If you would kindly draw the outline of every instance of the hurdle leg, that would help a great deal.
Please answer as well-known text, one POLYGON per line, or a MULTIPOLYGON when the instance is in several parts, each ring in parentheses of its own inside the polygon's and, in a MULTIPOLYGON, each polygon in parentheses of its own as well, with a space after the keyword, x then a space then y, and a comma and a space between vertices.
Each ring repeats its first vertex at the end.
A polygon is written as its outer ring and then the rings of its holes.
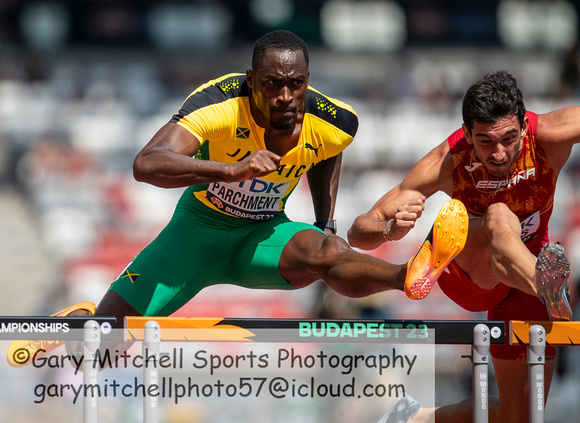
POLYGON ((473 335, 472 356, 473 372, 472 376, 473 396, 473 423, 487 423, 489 419, 489 408, 488 393, 489 389, 488 374, 488 370, 490 343, 490 329, 484 324, 479 324, 474 327, 473 335))
POLYGON ((99 392, 98 379, 99 367, 97 361, 97 350, 99 349, 101 341, 101 333, 99 324, 93 320, 89 320, 84 324, 83 335, 83 381, 84 385, 83 412, 83 423, 98 423, 99 417, 98 404, 99 406, 99 392))
POLYGON ((527 359, 529 371, 529 403, 530 423, 543 423, 545 416, 545 383, 544 379, 546 332, 544 328, 540 325, 534 325, 530 328, 529 335, 529 343, 527 353, 527 359))
POLYGON ((143 401, 143 423, 159 423, 158 403, 159 385, 158 370, 160 345, 161 341, 161 331, 159 323, 152 321, 148 321, 145 325, 144 330, 143 357, 154 357, 154 362, 144 362, 143 373, 145 391, 143 401))

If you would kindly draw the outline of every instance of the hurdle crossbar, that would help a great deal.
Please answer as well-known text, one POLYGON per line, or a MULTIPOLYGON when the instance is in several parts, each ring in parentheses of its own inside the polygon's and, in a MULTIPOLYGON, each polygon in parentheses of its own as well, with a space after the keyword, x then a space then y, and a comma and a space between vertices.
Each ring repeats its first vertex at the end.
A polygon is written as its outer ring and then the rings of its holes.
POLYGON ((83 331, 87 322, 92 321, 96 322, 101 329, 102 335, 104 340, 111 339, 115 336, 112 329, 116 328, 116 318, 112 317, 79 316, 75 317, 49 317, 29 316, 25 317, 19 316, 0 316, 0 340, 76 340, 83 341, 83 331))
MULTIPOLYGON (((491 343, 503 343, 505 339, 505 325, 503 321, 482 322, 474 321, 374 320, 271 319, 194 318, 157 317, 126 317, 125 322, 125 338, 129 341, 144 341, 143 349, 158 355, 161 341, 184 341, 188 342, 211 341, 286 342, 373 342, 388 342, 413 343, 405 336, 436 335, 428 341, 440 344, 472 344, 473 382, 473 423, 485 423, 489 421, 488 381, 489 349, 491 343), (337 336, 344 330, 351 336, 346 338, 337 336), (357 339, 352 341, 353 334, 357 334, 357 339), (317 330, 316 336, 309 336, 317 330)), ((144 423, 159 423, 158 405, 155 398, 144 398, 143 407, 144 423)), ((143 377, 147 387, 157 379, 157 369, 144 366, 143 377)))
MULTIPOLYGON (((139 341, 144 339, 144 328, 148 321, 159 322, 162 341, 207 341, 288 342, 349 343, 417 343, 421 341, 438 344, 473 344, 474 329, 481 321, 428 320, 356 319, 347 320, 331 319, 276 319, 254 318, 221 318, 139 317, 125 317, 125 340, 130 341, 139 341), (428 339, 427 332, 431 329, 435 339, 428 339)), ((490 344, 504 344, 505 339, 505 321, 485 321, 490 329, 490 344)))
POLYGON ((513 345, 528 345, 530 341, 529 334, 531 328, 535 325, 540 325, 545 329, 546 333, 545 341, 547 345, 580 345, 580 322, 576 321, 514 321, 510 322, 509 328, 510 342, 513 345))

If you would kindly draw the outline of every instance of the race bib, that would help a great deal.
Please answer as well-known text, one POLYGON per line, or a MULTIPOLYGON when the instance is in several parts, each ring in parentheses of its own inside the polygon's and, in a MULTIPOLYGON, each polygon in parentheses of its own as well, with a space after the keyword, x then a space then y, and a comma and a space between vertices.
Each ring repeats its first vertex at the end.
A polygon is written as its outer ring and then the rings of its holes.
POLYGON ((210 183, 207 190, 207 198, 215 207, 224 212, 242 218, 257 220, 265 220, 280 214, 280 203, 286 194, 290 186, 290 182, 278 183, 259 178, 238 182, 222 182, 210 183))
POLYGON ((522 228, 521 239, 524 244, 525 243, 531 240, 535 236, 540 224, 540 212, 538 211, 533 214, 522 221, 521 222, 521 230, 522 228))

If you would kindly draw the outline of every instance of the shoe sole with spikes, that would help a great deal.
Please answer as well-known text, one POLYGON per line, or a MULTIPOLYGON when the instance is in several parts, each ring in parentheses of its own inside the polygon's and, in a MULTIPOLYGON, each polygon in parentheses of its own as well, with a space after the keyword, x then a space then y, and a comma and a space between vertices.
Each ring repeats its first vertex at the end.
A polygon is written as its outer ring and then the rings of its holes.
POLYGON ((539 295, 546 307, 550 320, 555 321, 566 321, 571 320, 572 316, 571 308, 567 297, 568 289, 568 279, 570 275, 570 261, 562 244, 558 242, 550 242, 542 248, 536 263, 536 285, 539 295))
POLYGON ((405 292, 409 298, 417 300, 425 298, 429 293, 447 266, 464 248, 468 231, 468 215, 465 207, 461 201, 452 199, 442 207, 427 238, 420 247, 418 252, 408 263, 405 285, 405 292))

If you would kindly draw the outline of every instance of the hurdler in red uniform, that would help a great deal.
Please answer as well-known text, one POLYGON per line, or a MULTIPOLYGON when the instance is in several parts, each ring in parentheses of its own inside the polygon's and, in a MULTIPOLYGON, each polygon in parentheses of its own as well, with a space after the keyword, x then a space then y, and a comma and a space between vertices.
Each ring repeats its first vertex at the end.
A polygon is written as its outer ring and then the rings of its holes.
MULTIPOLYGON (((580 141, 580 107, 569 107, 539 115, 526 111, 522 95, 513 76, 502 70, 487 75, 467 89, 462 106, 463 127, 432 150, 415 165, 400 184, 385 194, 369 211, 356 219, 348 234, 352 246, 371 250, 384 242, 400 240, 411 230, 421 215, 411 205, 442 190, 453 199, 438 213, 431 232, 407 266, 405 290, 409 298, 419 300, 427 296, 436 282, 455 303, 471 311, 487 311, 489 320, 570 320, 572 316, 566 293, 570 263, 562 244, 548 240, 548 222, 552 212, 557 176, 571 155, 573 146, 580 141)), ((525 360, 526 347, 505 345, 491 348, 500 399, 490 403, 490 422, 528 422, 528 366, 525 360)), ((472 421, 472 403, 470 398, 457 404, 436 408, 435 421, 472 421)), ((409 403, 405 410, 413 410, 397 420, 411 423, 427 422, 434 410, 420 409, 409 403)), ((555 360, 545 360, 545 395, 547 399, 555 360)), ((548 348, 545 355, 553 356, 556 350, 548 348)))
MULTIPOLYGON (((474 153, 473 147, 467 142, 462 129, 456 131, 447 139, 453 161, 453 186, 452 197, 463 202, 470 217, 482 217, 492 203, 504 203, 520 219, 522 230, 521 239, 532 253, 537 257, 543 245, 549 242, 548 231, 548 223, 553 210, 554 198, 557 176, 542 149, 536 143, 538 115, 531 112, 525 112, 529 122, 527 132, 523 140, 520 155, 512 165, 509 175, 503 178, 494 178, 474 153)), ((462 269, 453 261, 442 274, 438 280, 439 286, 446 295, 463 308, 472 312, 488 311, 488 320, 505 320, 506 324, 511 320, 550 320, 545 306, 538 297, 500 283, 494 288, 486 290, 475 285, 462 269)), ((512 358, 525 359, 526 346, 505 346, 491 345, 493 356, 507 359, 512 358)), ((548 355, 555 355, 555 347, 548 347, 548 355)))

